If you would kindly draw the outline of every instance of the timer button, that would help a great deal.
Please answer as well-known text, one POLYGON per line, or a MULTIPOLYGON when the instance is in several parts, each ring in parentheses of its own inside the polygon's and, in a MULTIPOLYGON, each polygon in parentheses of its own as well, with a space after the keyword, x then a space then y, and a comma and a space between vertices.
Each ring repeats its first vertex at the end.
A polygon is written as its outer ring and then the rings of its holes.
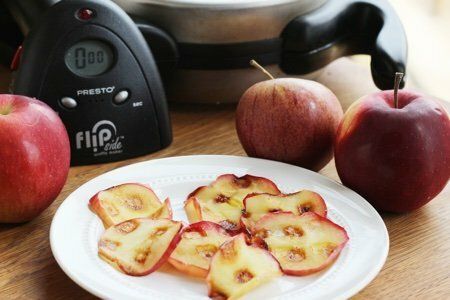
POLYGON ((76 100, 70 97, 65 97, 61 98, 60 102, 62 106, 68 109, 72 109, 77 107, 78 104, 76 100))
POLYGON ((113 100, 115 104, 121 104, 125 102, 129 99, 129 92, 126 90, 121 90, 123 91, 120 91, 114 96, 113 100))

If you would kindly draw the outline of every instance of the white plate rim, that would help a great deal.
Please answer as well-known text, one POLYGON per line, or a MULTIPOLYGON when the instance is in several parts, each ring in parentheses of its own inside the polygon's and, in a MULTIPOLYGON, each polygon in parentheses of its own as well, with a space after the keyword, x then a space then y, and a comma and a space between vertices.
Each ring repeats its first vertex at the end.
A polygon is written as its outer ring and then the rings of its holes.
POLYGON ((332 299, 347 299, 355 295, 369 284, 379 273, 387 260, 390 244, 389 233, 383 220, 379 214, 371 204, 361 196, 354 191, 334 180, 319 173, 303 168, 285 163, 269 160, 244 156, 226 155, 182 155, 152 159, 123 166, 109 171, 95 177, 82 184, 66 197, 58 208, 53 217, 50 229, 50 244, 52 253, 56 261, 60 267, 68 277, 85 290, 94 295, 104 299, 108 299, 108 294, 102 291, 97 290, 88 285, 79 278, 67 267, 58 254, 57 249, 57 242, 55 238, 57 228, 54 225, 59 216, 67 204, 65 200, 92 181, 102 176, 107 175, 113 172, 117 172, 140 165, 156 163, 163 161, 193 159, 213 159, 217 160, 229 158, 255 160, 279 164, 280 166, 284 165, 290 167, 298 168, 309 175, 314 179, 319 179, 338 186, 342 188, 348 193, 353 194, 354 199, 358 199, 358 204, 363 206, 376 218, 376 222, 383 228, 383 237, 385 240, 384 246, 381 250, 377 261, 373 265, 372 269, 353 286, 332 299))

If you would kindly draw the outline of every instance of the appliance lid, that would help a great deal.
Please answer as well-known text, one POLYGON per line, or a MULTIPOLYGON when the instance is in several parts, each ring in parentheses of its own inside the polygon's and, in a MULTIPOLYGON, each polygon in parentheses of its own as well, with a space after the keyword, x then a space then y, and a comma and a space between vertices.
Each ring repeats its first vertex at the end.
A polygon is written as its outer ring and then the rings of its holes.
MULTIPOLYGON (((251 8, 264 7, 283 4, 288 3, 299 2, 303 2, 300 0, 134 0, 134 2, 139 2, 149 4, 159 5, 172 7, 195 8, 225 9, 232 9, 251 8)), ((128 0, 129 2, 133 2, 133 0, 128 0)))
POLYGON ((213 44, 240 43, 278 38, 285 27, 291 20, 298 16, 318 8, 328 0, 113 0, 118 4, 128 13, 134 17, 162 29, 172 36, 178 43, 213 44))

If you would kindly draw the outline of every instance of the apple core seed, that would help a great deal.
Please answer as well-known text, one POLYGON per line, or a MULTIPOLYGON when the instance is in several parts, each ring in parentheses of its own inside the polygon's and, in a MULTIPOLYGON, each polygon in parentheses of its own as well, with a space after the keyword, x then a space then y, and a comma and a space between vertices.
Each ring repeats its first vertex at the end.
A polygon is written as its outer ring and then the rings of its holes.
POLYGON ((309 204, 303 204, 305 205, 300 205, 298 208, 300 214, 307 212, 309 212, 311 209, 311 205, 309 204))
POLYGON ((235 280, 239 283, 243 284, 248 282, 254 277, 252 273, 245 269, 240 269, 242 270, 238 270, 235 274, 235 280))
POLYGON ((230 197, 226 196, 222 194, 218 194, 220 195, 216 196, 216 198, 214 199, 216 203, 225 203, 229 201, 230 197))
POLYGON ((303 236, 304 234, 303 230, 300 228, 293 226, 288 226, 283 229, 284 234, 288 236, 299 237, 303 236))
POLYGON ((298 262, 303 260, 306 258, 306 254, 303 248, 294 248, 289 251, 288 252, 286 256, 289 261, 291 261, 298 262))

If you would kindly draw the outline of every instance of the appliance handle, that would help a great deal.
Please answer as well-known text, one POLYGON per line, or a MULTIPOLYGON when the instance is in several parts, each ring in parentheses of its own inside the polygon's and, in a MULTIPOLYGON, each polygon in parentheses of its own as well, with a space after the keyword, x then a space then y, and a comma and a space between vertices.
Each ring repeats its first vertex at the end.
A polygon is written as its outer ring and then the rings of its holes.
POLYGON ((152 25, 153 24, 146 23, 140 20, 137 21, 135 20, 137 26, 149 46, 154 57, 159 70, 160 75, 164 82, 171 78, 175 71, 178 65, 180 56, 179 51, 176 40, 171 36, 161 29, 152 25))
MULTIPOLYGON (((280 66, 283 71, 289 74, 305 74, 323 67, 339 57, 355 54, 369 54, 371 58, 371 71, 374 82, 381 89, 392 89, 394 82, 395 72, 401 72, 405 73, 407 57, 407 42, 405 33, 400 20, 391 6, 384 0, 329 0, 324 6, 309 13, 297 17, 289 23, 282 33, 283 43, 283 51, 280 66)), ((404 86, 403 80, 400 87, 404 86)))

